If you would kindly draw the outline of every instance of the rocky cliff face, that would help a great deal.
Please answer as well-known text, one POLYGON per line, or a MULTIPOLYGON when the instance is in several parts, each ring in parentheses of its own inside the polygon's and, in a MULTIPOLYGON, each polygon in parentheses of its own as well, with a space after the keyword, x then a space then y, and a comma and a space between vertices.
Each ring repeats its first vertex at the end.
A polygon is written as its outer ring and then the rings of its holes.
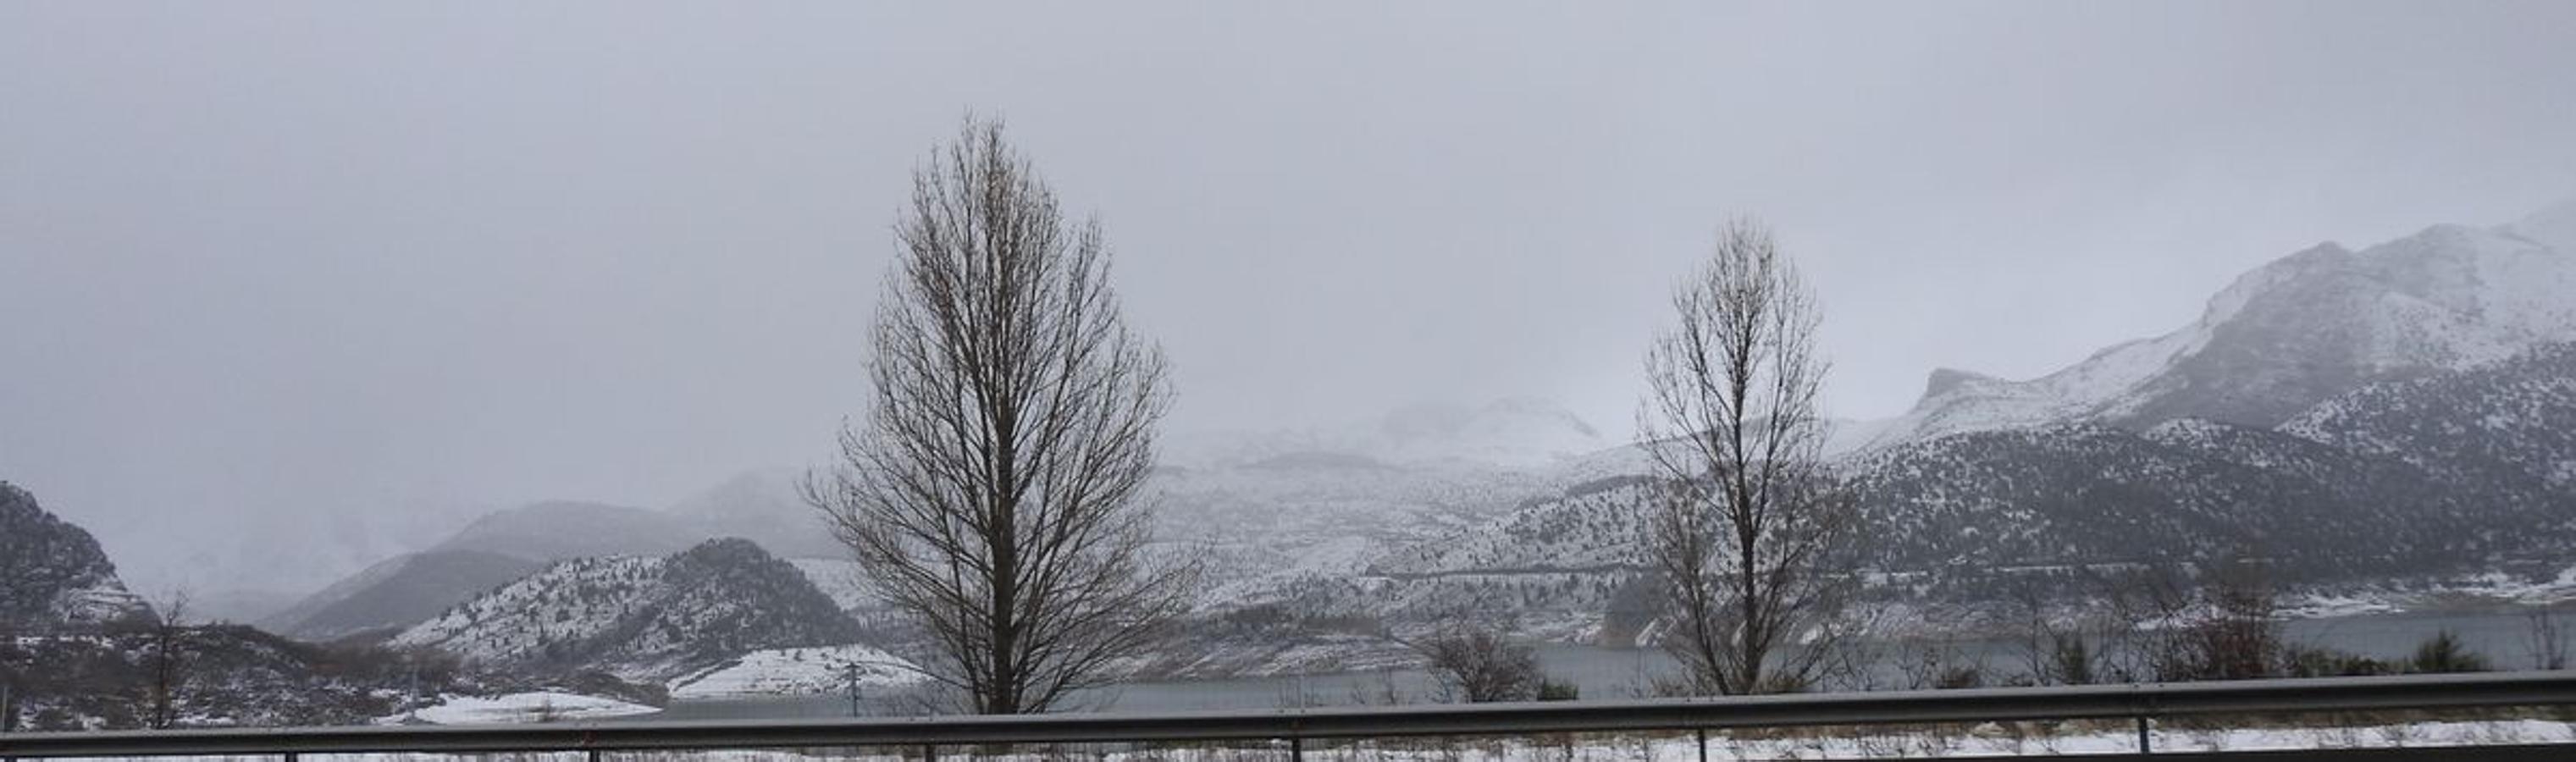
POLYGON ((6 482, 0 482, 0 625, 30 629, 153 621, 153 612, 139 597, 128 591, 96 540, 86 531, 45 511, 28 491, 6 482))

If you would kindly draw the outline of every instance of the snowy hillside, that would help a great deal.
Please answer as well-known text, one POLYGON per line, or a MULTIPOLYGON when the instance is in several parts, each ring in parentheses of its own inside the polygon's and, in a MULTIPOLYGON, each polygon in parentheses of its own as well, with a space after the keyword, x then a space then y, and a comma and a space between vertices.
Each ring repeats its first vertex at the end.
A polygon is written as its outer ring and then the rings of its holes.
POLYGON ((153 619, 151 608, 127 589, 96 540, 89 533, 43 509, 30 492, 0 480, 0 625, 42 629, 63 625, 77 625, 153 619))
POLYGON ((1864 448, 1955 433, 2081 421, 2140 427, 2175 418, 2195 417, 2258 427, 2271 427, 2326 399, 2373 382, 2497 361, 2540 343, 2576 339, 2576 244, 2567 234, 2576 205, 2554 208, 2512 225, 2485 229, 2446 225, 2357 252, 2326 243, 2249 272, 2210 300, 2198 321, 2166 335, 2113 346, 2061 371, 2030 381, 2010 381, 1949 369, 1934 371, 1921 400, 1904 416, 1867 425, 1872 435, 1847 444, 1864 448))
POLYGON ((604 671, 629 680, 662 681, 762 649, 841 644, 854 640, 858 625, 796 569, 743 539, 714 540, 669 557, 613 557, 569 560, 475 599, 397 635, 393 644, 435 648, 480 662, 521 664, 546 669, 604 671))
POLYGON ((2283 432, 2348 450, 2398 460, 2427 471, 2485 504, 2525 509, 2517 521, 2499 520, 2485 531, 2513 531, 2516 527, 2563 525, 2576 521, 2576 342, 2549 345, 2506 361, 2466 371, 2371 385, 2323 403, 2281 426, 2283 432))
POLYGON ((760 650, 670 681, 670 695, 676 699, 700 699, 762 695, 816 695, 846 692, 854 677, 862 690, 908 687, 924 683, 928 679, 919 667, 874 647, 851 645, 760 650))
POLYGON ((281 634, 310 641, 325 641, 359 633, 410 627, 481 593, 541 570, 543 563, 502 554, 467 550, 444 550, 402 555, 376 565, 311 596, 263 622, 263 626, 281 634))
POLYGON ((1555 494, 1568 484, 1566 472, 1461 463, 1395 465, 1360 456, 1325 453, 1294 453, 1238 466, 1162 470, 1154 481, 1160 537, 1206 550, 1215 582, 1225 585, 1313 574, 1337 575, 1355 570, 1384 550, 1447 535, 1487 522, 1525 501, 1555 494))

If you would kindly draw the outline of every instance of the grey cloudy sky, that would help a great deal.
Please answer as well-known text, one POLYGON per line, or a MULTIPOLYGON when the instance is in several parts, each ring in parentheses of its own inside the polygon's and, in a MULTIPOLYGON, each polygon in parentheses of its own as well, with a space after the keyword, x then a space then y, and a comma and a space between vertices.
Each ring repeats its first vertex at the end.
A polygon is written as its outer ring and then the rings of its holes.
POLYGON ((1668 291, 1728 215, 1767 219, 1808 269, 1827 307, 1833 413, 1867 418, 1901 412, 1936 365, 2027 377, 2186 321, 2235 273, 2322 239, 2367 244, 2438 222, 2498 223, 2576 193, 2576 3, 1514 4, 1214 4, 12 3, 0 5, 0 474, 102 533, 127 566, 172 579, 171 546, 216 546, 214 565, 277 553, 254 538, 266 527, 323 519, 351 536, 403 514, 449 514, 559 496, 658 506, 746 468, 819 462, 841 415, 857 408, 865 328, 911 165, 972 109, 1000 113, 1071 204, 1105 219, 1133 319, 1159 335, 1177 366, 1180 428, 1275 427, 1350 420, 1414 400, 1556 397, 1607 429, 1628 429, 1641 353, 1668 291))

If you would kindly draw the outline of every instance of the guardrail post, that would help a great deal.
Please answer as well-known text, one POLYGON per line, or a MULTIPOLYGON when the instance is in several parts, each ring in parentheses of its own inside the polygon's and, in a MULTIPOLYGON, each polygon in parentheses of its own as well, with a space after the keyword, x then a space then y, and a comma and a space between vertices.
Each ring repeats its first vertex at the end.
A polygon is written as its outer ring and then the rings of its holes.
POLYGON ((594 748, 586 749, 586 754, 587 762, 601 762, 602 754, 601 750, 594 748))
POLYGON ((924 762, 936 762, 937 758, 936 748, 935 744, 928 744, 926 743, 922 745, 922 751, 924 762))
POLYGON ((1302 762, 1303 758, 1303 740, 1301 736, 1292 736, 1288 739, 1290 748, 1292 762, 1302 762))
POLYGON ((1706 728, 1697 728, 1695 732, 1697 744, 1699 762, 1708 762, 1708 732, 1706 728))
POLYGON ((2151 731, 2150 718, 2145 714, 2141 713, 2135 717, 2138 745, 2138 753, 2142 755, 2148 755, 2153 753, 2151 741, 2151 731))

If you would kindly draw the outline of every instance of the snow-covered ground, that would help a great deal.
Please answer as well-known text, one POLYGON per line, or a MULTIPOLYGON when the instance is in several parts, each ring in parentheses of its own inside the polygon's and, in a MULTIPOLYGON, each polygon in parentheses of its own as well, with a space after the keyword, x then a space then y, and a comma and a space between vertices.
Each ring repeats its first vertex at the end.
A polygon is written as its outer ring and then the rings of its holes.
POLYGON ((927 679, 917 666, 886 652, 860 644, 838 646, 760 650, 749 653, 732 662, 673 680, 668 687, 673 699, 697 699, 765 695, 810 695, 835 693, 847 689, 854 669, 861 688, 914 686, 927 679))
POLYGON ((2568 567, 2547 578, 2495 572, 2422 580, 2340 586, 2332 589, 2299 592, 2284 596, 2281 615, 2290 619, 2308 619, 2370 614, 2402 613, 2464 603, 2483 603, 2528 606, 2553 606, 2576 600, 2576 567, 2568 567))
MULTIPOLYGON (((2122 728, 2048 735, 2021 733, 1990 723, 1941 733, 1912 729, 1830 735, 1792 733, 1734 739, 1712 734, 1708 760, 2047 756, 2136 752, 2136 735, 2122 728)), ((2157 752, 2416 747, 2513 744, 2576 743, 2576 728, 2560 721, 2526 720, 2427 722, 2355 727, 2215 730, 2211 731, 2158 730, 2151 740, 2157 752)), ((1606 760, 1699 760, 1698 744, 1686 734, 1575 736, 1553 743, 1522 739, 1401 739, 1309 743, 1308 759, 1407 762, 1606 760)), ((972 759, 1020 761, 1091 759, 1115 762, 1275 759, 1284 757, 1284 743, 1237 742, 1222 744, 1136 749, 1120 745, 1030 746, 1000 755, 973 749, 972 759)), ((751 750, 624 754, 625 759, 679 762, 810 762, 814 760, 901 760, 911 749, 862 749, 833 753, 751 750)), ((452 756, 425 754, 334 755, 337 762, 452 762, 452 756)), ((273 757, 161 757, 158 762, 273 762, 273 757)), ((578 759, 577 753, 523 757, 578 759)))
POLYGON ((412 718, 429 723, 447 725, 525 723, 597 719, 659 712, 658 708, 605 698, 558 692, 531 692, 489 697, 448 695, 437 705, 421 709, 410 715, 385 718, 386 722, 397 722, 412 718))

